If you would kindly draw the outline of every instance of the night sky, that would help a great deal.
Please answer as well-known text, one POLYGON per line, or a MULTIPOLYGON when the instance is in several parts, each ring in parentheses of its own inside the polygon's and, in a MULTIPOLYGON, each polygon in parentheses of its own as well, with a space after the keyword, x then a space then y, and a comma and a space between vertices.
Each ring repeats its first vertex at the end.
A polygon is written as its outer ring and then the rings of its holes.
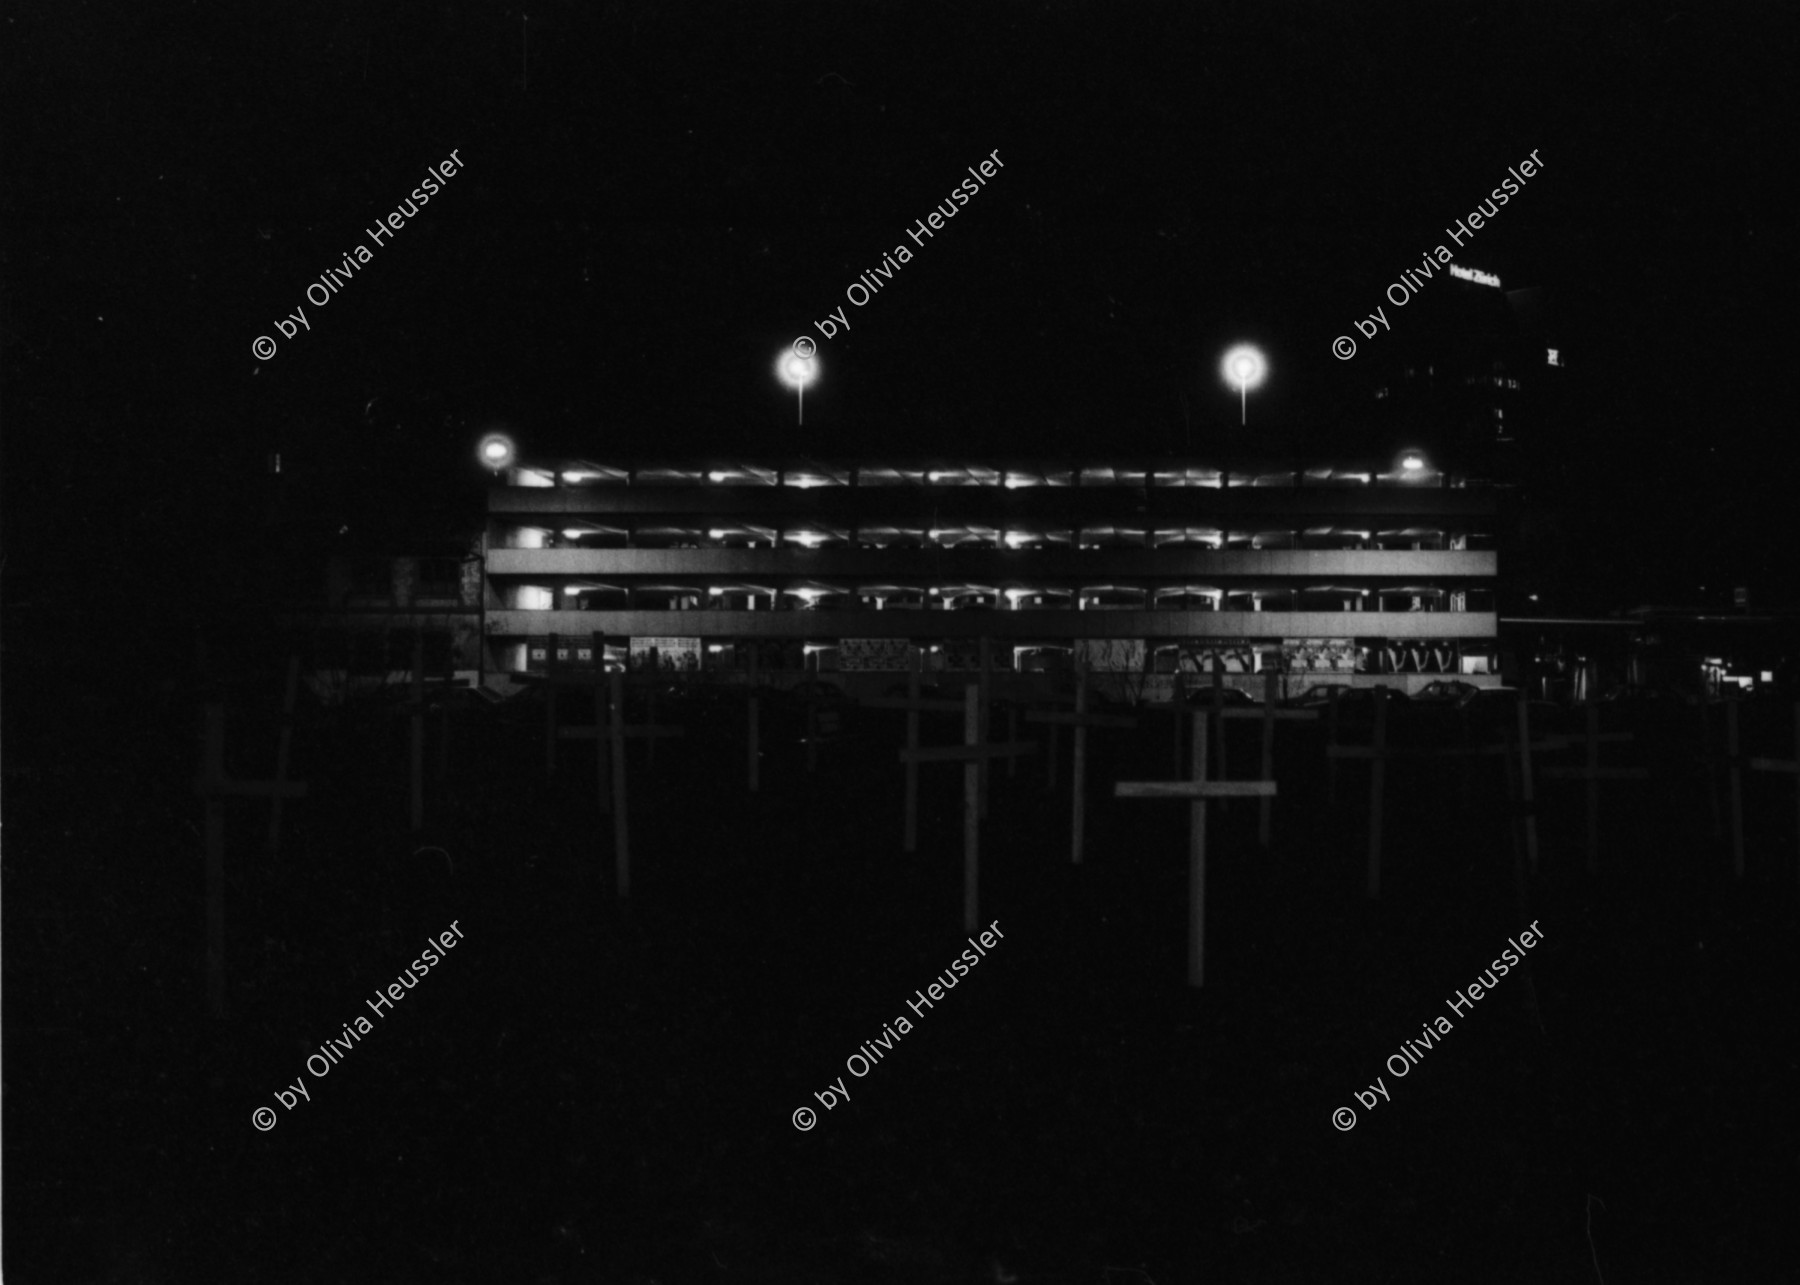
POLYGON ((480 500, 471 447, 483 426, 508 424, 526 455, 715 451, 747 458, 928 453, 1200 454, 1296 428, 1325 443, 1366 414, 1379 365, 1401 353, 1421 309, 1340 362, 1328 345, 1535 148, 1545 167, 1457 257, 1545 295, 1570 366, 1556 441, 1525 434, 1544 496, 1579 555, 1592 612, 1652 601, 1727 601, 1731 581, 1755 583, 1761 603, 1791 600, 1779 565, 1795 481, 1787 427, 1790 182, 1794 23, 1775 9, 1333 6, 791 4, 456 6, 104 6, 69 2, 7 17, 5 412, 8 602, 80 631, 126 600, 229 612, 256 589, 253 550, 294 538, 272 521, 268 453, 283 453, 284 521, 394 544, 411 524, 452 524, 480 500), (823 372, 797 428, 793 395, 771 377, 780 349, 841 307, 852 329, 819 341, 823 372), (1260 341, 1273 366, 1244 431, 1215 367, 1226 342, 1260 341), (922 247, 905 233, 996 149, 1005 167, 922 247), (389 241, 367 232, 455 149, 466 167, 389 241), (864 308, 847 306, 845 288, 902 244, 914 255, 864 308), (305 304, 305 288, 362 244, 373 256, 324 307, 305 304), (312 328, 287 339, 272 324, 304 305, 312 328), (70 575, 108 587, 103 597, 61 589, 70 575))

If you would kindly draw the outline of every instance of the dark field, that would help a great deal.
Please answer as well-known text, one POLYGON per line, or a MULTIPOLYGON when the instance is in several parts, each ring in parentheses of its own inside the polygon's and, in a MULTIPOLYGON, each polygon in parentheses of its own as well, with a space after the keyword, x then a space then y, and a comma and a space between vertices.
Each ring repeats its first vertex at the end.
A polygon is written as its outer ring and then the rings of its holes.
MULTIPOLYGON (((290 807, 280 862, 265 858, 266 802, 229 804, 229 1020, 205 1017, 202 810, 192 791, 198 708, 99 706, 63 729, 56 759, 7 758, 5 1268, 8 1281, 1033 1282, 1770 1282, 1796 1279, 1795 819, 1791 779, 1748 778, 1748 877, 1738 884, 1683 743, 1607 747, 1607 762, 1651 762, 1655 779, 1605 785, 1600 875, 1585 870, 1581 786, 1545 781, 1540 874, 1518 887, 1499 766, 1486 760, 1467 799, 1456 768, 1391 767, 1382 898, 1365 902, 1367 767, 1344 766, 1338 807, 1327 805, 1321 730, 1282 727, 1273 850, 1257 848, 1254 802, 1212 811, 1207 987, 1185 987, 1186 806, 1110 799, 1112 781, 1173 775, 1170 723, 1093 737, 1087 861, 1069 864, 1068 743, 1054 794, 1039 759, 996 770, 982 858, 982 913, 1005 937, 936 1007, 916 1018, 905 1004, 963 949, 959 768, 925 768, 920 854, 901 853, 900 714, 854 714, 807 778, 791 711, 768 716, 761 794, 745 790, 742 705, 667 710, 689 737, 632 753, 633 888, 628 908, 614 895, 611 826, 595 810, 592 749, 565 744, 556 780, 544 778, 541 717, 528 708, 460 716, 444 783, 429 740, 427 828, 408 833, 404 722, 395 712, 303 710, 291 770, 313 793, 290 807), (455 920, 465 939, 383 1018, 365 1004, 455 920), (1446 1007, 1534 919, 1545 939, 1469 1013, 1446 1007), (1454 1026, 1402 1079, 1383 1064, 1438 1016, 1454 1026), (320 1078, 304 1062, 360 1014, 374 1027, 320 1078), (861 1079, 844 1062, 902 1015, 914 1025, 861 1079), (842 1076, 852 1099, 826 1111, 814 1094, 842 1076), (1368 1110, 1352 1094, 1382 1076, 1391 1096, 1368 1110), (286 1110, 272 1094, 303 1079, 311 1096, 286 1110)), ((274 760, 276 678, 232 690, 227 762, 236 777, 268 777, 274 760)), ((1748 719, 1746 752, 1791 756, 1791 712, 1748 719)), ((1249 775, 1256 727, 1233 725, 1232 775, 1249 775)), ((957 718, 927 717, 927 743, 960 739, 957 718)))

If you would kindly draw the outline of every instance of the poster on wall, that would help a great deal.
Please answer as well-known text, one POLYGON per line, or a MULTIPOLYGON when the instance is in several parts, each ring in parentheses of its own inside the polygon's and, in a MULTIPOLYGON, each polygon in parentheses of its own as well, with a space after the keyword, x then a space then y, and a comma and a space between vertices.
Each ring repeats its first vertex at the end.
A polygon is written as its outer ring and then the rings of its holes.
POLYGON ((629 642, 630 667, 635 670, 647 667, 652 649, 657 653, 658 667, 663 670, 695 670, 699 668, 701 640, 697 638, 633 638, 629 642))
POLYGON ((838 652, 838 666, 841 671, 880 672, 906 672, 911 668, 913 645, 907 639, 883 639, 847 638, 841 640, 838 652))
MULTIPOLYGON (((927 653, 925 668, 953 672, 978 672, 980 668, 980 640, 976 638, 945 639, 939 646, 940 650, 927 653)), ((1014 664, 1014 648, 1002 640, 990 640, 990 668, 992 672, 1010 671, 1014 664)))
POLYGON ((1145 666, 1146 642, 1142 639, 1086 639, 1077 641, 1076 646, 1090 672, 1111 672, 1142 673, 1145 666))
POLYGON ((1256 671, 1256 649, 1253 643, 1243 639, 1207 639, 1201 638, 1178 644, 1179 670, 1186 673, 1211 674, 1215 659, 1221 662, 1223 672, 1229 674, 1248 674, 1256 671))
POLYGON ((1301 673, 1350 674, 1356 671, 1357 649, 1353 639, 1283 639, 1281 646, 1282 665, 1288 672, 1301 673))

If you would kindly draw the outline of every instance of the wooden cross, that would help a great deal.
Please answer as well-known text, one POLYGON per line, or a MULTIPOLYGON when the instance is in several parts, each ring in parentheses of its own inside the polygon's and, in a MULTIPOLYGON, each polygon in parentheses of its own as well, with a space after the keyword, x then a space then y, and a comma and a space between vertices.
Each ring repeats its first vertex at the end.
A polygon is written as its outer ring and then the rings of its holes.
MULTIPOLYGON (((804 720, 805 772, 810 775, 816 771, 817 755, 817 709, 819 681, 816 677, 805 681, 805 695, 803 699, 804 720)), ((803 673, 810 672, 816 674, 817 670, 808 671, 803 664, 803 673)))
MULTIPOLYGON (((1212 659, 1210 679, 1210 698, 1207 711, 1212 715, 1215 731, 1218 762, 1216 775, 1220 779, 1229 778, 1226 726, 1223 716, 1226 710, 1224 702, 1224 662, 1216 653, 1212 659)), ((1223 799, 1220 806, 1222 811, 1230 811, 1230 799, 1223 799)))
POLYGON ((1180 669, 1178 656, 1171 683, 1170 700, 1166 706, 1147 706, 1146 708, 1165 709, 1172 715, 1173 741, 1172 749, 1174 772, 1178 778, 1185 772, 1185 752, 1187 743, 1188 691, 1186 672, 1180 669))
POLYGON ((1465 813, 1473 806, 1473 773, 1472 756, 1490 747, 1477 745, 1471 716, 1467 708, 1457 710, 1457 727, 1459 744, 1453 748, 1458 752, 1454 756, 1459 758, 1460 798, 1465 813))
POLYGON ((1088 714, 1088 672, 1084 658, 1077 652, 1075 707, 1072 713, 1050 712, 1032 712, 1027 715, 1027 722, 1057 726, 1073 726, 1072 793, 1072 864, 1081 864, 1084 846, 1086 774, 1086 735, 1089 727, 1135 728, 1138 720, 1129 717, 1088 714))
MULTIPOLYGON (((429 685, 424 681, 423 634, 415 632, 411 659, 410 694, 406 709, 409 715, 410 731, 409 765, 410 803, 410 826, 415 833, 423 827, 423 747, 427 689, 434 691, 450 691, 456 688, 455 679, 443 679, 429 685)), ((447 774, 449 723, 448 706, 440 709, 439 770, 440 779, 447 774)))
MULTIPOLYGON (((1795 705, 1795 735, 1796 759, 1786 760, 1763 757, 1753 757, 1750 761, 1750 766, 1754 770, 1776 773, 1785 773, 1795 777, 1797 787, 1800 787, 1800 701, 1795 705)), ((1800 788, 1797 788, 1797 804, 1800 804, 1800 788)))
POLYGON ((1582 779, 1586 781, 1587 826, 1586 847, 1587 862, 1590 875, 1597 874, 1599 780, 1648 779, 1649 771, 1641 767, 1601 767, 1599 763, 1599 747, 1601 743, 1624 743, 1634 740, 1631 732, 1600 733, 1598 726, 1599 709, 1597 704, 1590 702, 1585 705, 1585 735, 1579 739, 1586 743, 1586 767, 1554 766, 1544 769, 1543 776, 1553 779, 1582 779))
MULTIPOLYGON (((1028 704, 1024 715, 1027 721, 1038 721, 1033 716, 1038 713, 1065 713, 1074 706, 1074 697, 1048 694, 1028 704)), ((1057 766, 1060 755, 1060 724, 1050 721, 1048 746, 1045 757, 1046 765, 1046 791, 1054 792, 1057 782, 1057 766)))
MULTIPOLYGON (((591 635, 593 668, 589 676, 591 680, 591 701, 594 727, 598 729, 605 724, 610 701, 610 693, 603 631, 594 631, 591 635)), ((601 815, 610 814, 612 807, 611 788, 613 755, 611 738, 599 736, 596 731, 596 789, 601 815)))
POLYGON ((826 704, 821 698, 822 682, 816 678, 809 683, 803 701, 805 716, 805 733, 804 737, 806 770, 809 774, 816 771, 818 746, 834 741, 842 732, 841 714, 837 708, 825 708, 821 718, 820 707, 826 704))
MULTIPOLYGON (((590 734, 597 737, 604 734, 610 743, 613 793, 612 806, 614 826, 616 879, 618 896, 623 899, 629 896, 630 878, 625 742, 626 738, 661 738, 682 736, 685 729, 650 725, 626 726, 621 674, 609 674, 610 709, 604 725, 597 724, 590 734)), ((589 729, 569 729, 570 733, 589 729)))
MULTIPOLYGON (((873 698, 862 702, 865 707, 907 710, 905 750, 915 752, 919 750, 919 713, 924 712, 961 712, 964 708, 964 701, 941 699, 921 699, 922 650, 915 647, 908 679, 908 696, 904 698, 873 698)), ((917 833, 918 760, 903 757, 905 768, 904 852, 916 853, 917 833)))
MULTIPOLYGON (((297 693, 299 666, 299 654, 291 654, 288 663, 284 692, 274 781, 279 784, 286 780, 289 763, 297 693)), ((271 810, 268 840, 268 848, 271 860, 278 858, 283 795, 277 793, 271 796, 271 810)))
MULTIPOLYGON (((1241 708, 1225 710, 1221 716, 1225 719, 1258 719, 1261 724, 1261 778, 1267 780, 1273 780, 1273 749, 1276 720, 1311 721, 1318 717, 1314 710, 1277 708, 1277 675, 1273 669, 1265 672, 1264 703, 1260 709, 1241 708)), ((1270 842, 1272 795, 1265 795, 1259 799, 1259 845, 1266 849, 1270 842)), ((1221 780, 1225 774, 1221 765, 1221 780)))
POLYGON ((979 686, 971 683, 964 692, 964 712, 965 742, 963 746, 917 748, 900 751, 900 761, 910 763, 937 762, 962 762, 964 766, 964 837, 965 859, 964 898, 964 931, 974 932, 979 923, 978 900, 979 835, 979 764, 993 758, 1009 757, 1036 752, 1035 743, 997 745, 980 743, 981 719, 979 686))
POLYGON ((1247 781, 1207 780, 1207 755, 1208 715, 1202 712, 1194 717, 1192 731, 1192 777, 1186 781, 1154 782, 1118 782, 1113 789, 1115 798, 1189 799, 1190 803, 1188 985, 1198 988, 1203 985, 1204 967, 1206 860, 1206 810, 1208 798, 1256 796, 1273 797, 1277 788, 1273 780, 1247 781))
POLYGON ((1514 721, 1508 727, 1509 748, 1517 746, 1517 764, 1510 752, 1504 757, 1509 779, 1509 799, 1516 798, 1518 814, 1522 817, 1525 836, 1525 847, 1531 874, 1535 876, 1538 869, 1538 840, 1534 778, 1532 768, 1532 750, 1554 750, 1567 748, 1568 738, 1553 735, 1534 743, 1531 739, 1529 720, 1530 701, 1526 692, 1520 691, 1516 697, 1514 721))
MULTIPOLYGON (((979 638, 979 663, 978 678, 980 723, 978 743, 985 744, 989 739, 990 728, 991 672, 991 640, 984 635, 979 638)), ((979 814, 984 821, 989 815, 990 766, 988 760, 984 759, 978 762, 979 794, 979 814)), ((1016 763, 1016 758, 1008 758, 1008 763, 1016 763)))
POLYGON ((1186 723, 1186 675, 1180 668, 1180 657, 1177 653, 1175 672, 1172 679, 1170 708, 1173 715, 1174 738, 1173 749, 1175 775, 1179 777, 1182 773, 1185 765, 1184 758, 1186 723))
POLYGON ((760 712, 758 646, 752 641, 750 647, 748 675, 747 744, 747 766, 748 788, 751 793, 759 792, 759 772, 760 750, 759 744, 760 712))
MULTIPOLYGON (((555 740, 576 741, 596 741, 609 747, 612 742, 612 716, 608 715, 606 702, 598 702, 594 708, 594 725, 590 727, 557 727, 555 740)), ((672 736, 684 736, 686 729, 647 718, 644 722, 625 729, 625 734, 632 740, 646 740, 654 745, 660 740, 667 740, 672 736)), ((592 684, 597 694, 608 690, 597 680, 592 684)), ((604 678, 623 682, 621 675, 611 673, 604 678)))
POLYGON ((410 738, 409 755, 410 815, 411 830, 417 833, 423 826, 423 725, 424 703, 423 680, 423 630, 414 630, 410 678, 411 698, 409 704, 410 738))
MULTIPOLYGON (((1007 736, 1008 742, 1017 742, 1019 737, 1019 724, 1021 711, 1017 700, 1007 702, 1007 719, 1008 725, 1007 736)), ((1016 779, 1017 773, 1017 758, 1008 758, 1007 763, 1007 773, 1009 779, 1016 779)))
POLYGON ((1702 773, 1706 782, 1711 821, 1711 833, 1715 840, 1722 839, 1724 834, 1709 713, 1709 704, 1703 697, 1697 702, 1696 709, 1700 727, 1699 752, 1702 773))
MULTIPOLYGON (((452 721, 452 711, 450 703, 446 698, 437 705, 439 730, 436 774, 439 792, 446 791, 449 777, 450 748, 452 721)), ((444 691, 459 689, 459 685, 452 679, 446 682, 444 691)))
POLYGON ((679 727, 667 727, 654 721, 631 727, 613 725, 619 721, 607 709, 621 709, 621 675, 601 675, 597 670, 594 679, 594 725, 590 727, 562 727, 556 734, 562 741, 594 741, 596 745, 596 787, 599 793, 599 811, 608 812, 618 804, 625 789, 625 778, 615 760, 623 750, 621 739, 647 740, 654 745, 659 740, 687 733, 679 727), (607 797, 607 766, 612 767, 612 797, 607 797), (610 677, 610 690, 602 679, 610 677))
MULTIPOLYGON (((592 727, 569 727, 558 730, 560 740, 592 740, 596 742, 597 800, 601 814, 612 812, 614 827, 616 876, 620 898, 629 896, 629 846, 626 766, 624 745, 625 739, 646 739, 653 745, 657 739, 683 736, 686 729, 655 724, 626 725, 623 710, 623 677, 616 672, 606 676, 597 670, 592 680, 595 722, 592 727), (610 799, 607 790, 607 769, 610 764, 610 799)), ((596 638, 596 655, 601 654, 596 638)))
MULTIPOLYGON (((661 684, 660 649, 652 647, 649 653, 649 663, 650 677, 645 685, 646 691, 647 724, 653 727, 657 725, 656 706, 658 689, 661 684)), ((656 755, 656 738, 652 737, 646 747, 647 766, 654 768, 656 755)))
POLYGON ((1371 776, 1369 818, 1368 864, 1366 898, 1375 899, 1379 894, 1381 861, 1382 813, 1386 763, 1393 755, 1387 744, 1387 687, 1383 685, 1374 689, 1373 735, 1370 746, 1353 746, 1330 743, 1326 750, 1329 759, 1365 759, 1371 761, 1371 776))
POLYGON ((1383 799, 1386 763, 1390 760, 1444 758, 1498 754, 1504 759, 1509 779, 1509 798, 1518 797, 1521 774, 1523 779, 1522 801, 1516 805, 1525 822, 1532 872, 1537 869, 1537 840, 1531 752, 1567 748, 1567 738, 1552 736, 1533 743, 1529 738, 1527 704, 1522 700, 1518 707, 1518 736, 1509 729, 1505 745, 1403 750, 1386 745, 1387 685, 1375 687, 1374 736, 1369 746, 1327 744, 1327 756, 1333 760, 1368 760, 1372 763, 1370 809, 1369 860, 1367 896, 1372 899, 1379 895, 1383 799), (1513 757, 1516 751, 1519 760, 1516 766, 1513 757))
MULTIPOLYGON (((559 635, 549 634, 545 671, 538 681, 545 691, 545 713, 546 773, 553 776, 556 766, 556 742, 565 739, 593 739, 591 731, 578 729, 572 737, 560 730, 558 713, 560 688, 591 688, 598 709, 604 705, 606 678, 604 633, 596 630, 591 636, 592 666, 563 671, 558 663, 559 635)), ((651 722, 655 722, 653 704, 651 722)))
POLYGON ((205 826, 207 893, 207 985, 209 1013, 216 1018, 225 1018, 225 920, 224 913, 225 867, 224 798, 233 797, 302 798, 309 792, 305 782, 271 781, 235 781, 226 777, 224 769, 224 705, 209 701, 205 707, 205 721, 200 769, 194 785, 195 793, 205 801, 205 826))
POLYGON ((1735 686, 1725 699, 1727 731, 1727 757, 1730 769, 1730 793, 1734 878, 1741 881, 1745 870, 1743 825, 1742 758, 1740 746, 1739 709, 1735 686))
POLYGON ((554 775, 556 766, 557 724, 557 687, 560 676, 557 672, 558 638, 553 632, 548 638, 543 680, 545 695, 545 764, 547 777, 554 775))
POLYGON ((553 777, 556 767, 556 747, 558 739, 569 739, 558 730, 558 690, 564 686, 579 687, 603 685, 605 670, 602 634, 596 632, 593 636, 593 668, 591 672, 562 672, 558 663, 559 635, 549 634, 544 673, 540 679, 545 695, 545 756, 546 774, 553 777))
MULTIPOLYGON (((611 806, 608 789, 610 752, 610 739, 605 735, 607 696, 603 633, 596 631, 592 636, 593 668, 586 673, 561 674, 546 672, 544 680, 547 715, 546 735, 547 749, 546 766, 554 771, 556 742, 560 740, 594 740, 597 746, 596 785, 600 813, 609 813, 611 806), (591 690, 594 723, 591 727, 560 727, 555 712, 558 687, 586 686, 591 690)), ((554 656, 555 638, 552 634, 551 656, 554 656)))
MULTIPOLYGON (((802 673, 808 676, 800 683, 805 692, 801 699, 804 712, 804 734, 802 740, 805 750, 805 771, 810 775, 816 771, 818 746, 825 738, 819 727, 818 708, 821 703, 819 693, 823 685, 818 676, 821 672, 816 651, 803 665, 802 673)), ((827 711, 832 714, 834 732, 837 715, 835 711, 827 711)))
POLYGON ((1328 801, 1331 806, 1336 807, 1338 795, 1338 759, 1332 751, 1339 745, 1338 736, 1340 723, 1339 704, 1343 689, 1342 685, 1333 685, 1329 690, 1326 716, 1327 726, 1328 782, 1328 801))

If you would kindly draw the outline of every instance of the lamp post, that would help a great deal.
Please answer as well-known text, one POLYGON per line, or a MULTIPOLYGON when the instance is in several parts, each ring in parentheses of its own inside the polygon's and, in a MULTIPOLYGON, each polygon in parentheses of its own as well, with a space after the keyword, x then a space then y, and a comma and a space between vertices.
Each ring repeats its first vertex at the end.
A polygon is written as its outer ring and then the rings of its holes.
POLYGON ((1224 356, 1221 368, 1224 377, 1228 383, 1237 386, 1240 392, 1241 412, 1241 425, 1247 423, 1247 390, 1261 385, 1267 373, 1267 362, 1258 348, 1247 344, 1240 344, 1229 349, 1224 356))
POLYGON ((490 433, 483 437, 479 444, 477 454, 481 463, 496 474, 511 465, 516 455, 516 449, 511 439, 503 433, 490 433))
MULTIPOLYGON (((477 651, 478 689, 485 688, 487 633, 486 608, 486 561, 489 544, 488 522, 484 519, 479 552, 480 573, 479 580, 479 605, 477 651)), ((483 436, 477 447, 477 459, 497 477, 516 460, 516 446, 508 435, 498 432, 492 432, 483 436)))
POLYGON ((819 363, 816 356, 803 356, 793 348, 782 353, 777 363, 777 373, 784 383, 796 389, 798 394, 798 423, 803 425, 804 388, 818 377, 819 363))

